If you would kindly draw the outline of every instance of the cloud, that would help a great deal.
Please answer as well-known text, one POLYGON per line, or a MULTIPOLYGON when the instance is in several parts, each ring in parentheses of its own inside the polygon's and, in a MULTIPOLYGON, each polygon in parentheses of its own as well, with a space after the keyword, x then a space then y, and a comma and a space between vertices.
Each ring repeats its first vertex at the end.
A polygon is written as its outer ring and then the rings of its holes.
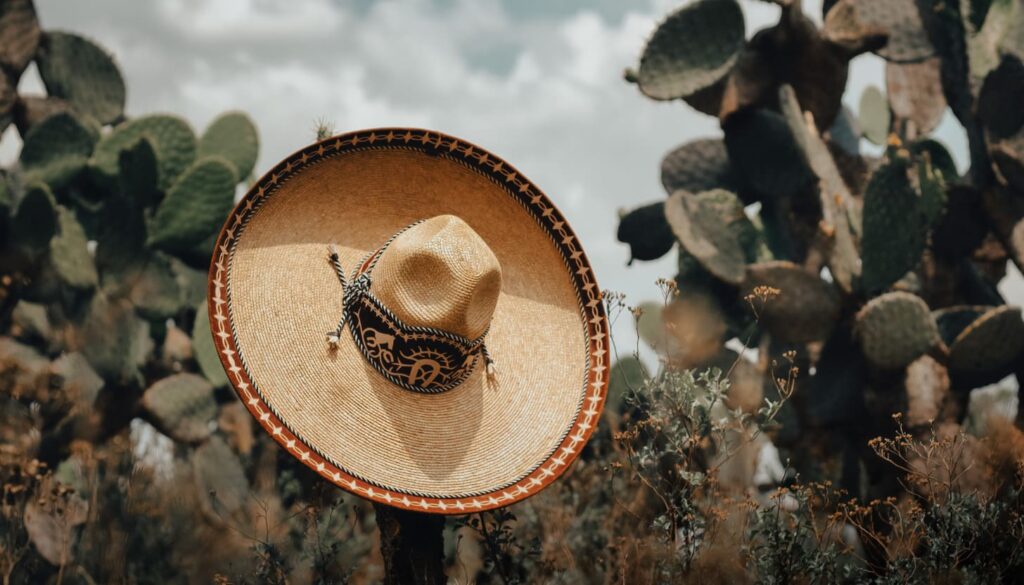
MULTIPOLYGON (((660 158, 671 148, 698 137, 721 135, 717 121, 678 102, 653 102, 621 79, 624 67, 635 66, 645 41, 659 20, 680 4, 678 0, 527 2, 520 0, 391 0, 357 3, 328 0, 162 0, 126 3, 121 0, 37 0, 44 25, 87 33, 116 52, 129 84, 129 113, 168 111, 187 117, 199 130, 224 109, 249 111, 260 129, 262 145, 257 174, 313 139, 316 120, 328 119, 339 132, 374 126, 405 125, 432 127, 470 140, 509 160, 541 187, 566 214, 581 239, 603 287, 627 293, 631 302, 659 298, 654 280, 675 274, 674 253, 659 261, 625 267, 629 250, 615 240, 618 208, 629 208, 664 197, 658 176, 660 158)), ((777 21, 779 8, 767 2, 743 1, 748 35, 777 21)), ((869 78, 881 84, 877 63, 862 57, 852 72, 850 87, 860 89, 869 78)), ((633 328, 627 317, 615 325, 621 346, 632 347, 633 328)), ((817 20, 821 0, 806 0, 804 9, 817 20)))
POLYGON ((341 21, 340 11, 328 0, 291 0, 287 2, 278 2, 271 0, 158 0, 157 7, 164 21, 189 38, 220 43, 231 43, 245 39, 284 40, 324 36, 335 32, 341 21))

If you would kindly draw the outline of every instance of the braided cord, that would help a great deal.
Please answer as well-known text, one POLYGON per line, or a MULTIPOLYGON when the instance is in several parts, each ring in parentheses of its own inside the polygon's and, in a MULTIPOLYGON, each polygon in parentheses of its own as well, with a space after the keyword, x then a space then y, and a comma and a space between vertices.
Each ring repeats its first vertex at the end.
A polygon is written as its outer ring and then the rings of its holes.
MULTIPOLYGON (((343 303, 342 315, 335 329, 326 333, 327 342, 332 349, 336 349, 340 342, 341 334, 362 297, 367 297, 378 308, 402 331, 417 333, 425 333, 450 340, 468 349, 466 357, 478 353, 484 360, 487 377, 493 377, 496 372, 495 363, 488 350, 484 341, 489 329, 475 339, 471 340, 445 330, 428 327, 407 325, 375 297, 370 291, 371 279, 370 274, 383 252, 402 232, 424 221, 420 220, 400 230, 393 235, 377 250, 370 253, 353 271, 351 279, 346 278, 337 247, 334 243, 328 245, 328 258, 342 287, 343 303), (365 265, 365 270, 359 273, 359 269, 365 265)), ((437 393, 451 388, 427 390, 393 380, 404 388, 425 393, 437 393)), ((366 353, 359 336, 353 329, 353 334, 362 352, 366 353)))

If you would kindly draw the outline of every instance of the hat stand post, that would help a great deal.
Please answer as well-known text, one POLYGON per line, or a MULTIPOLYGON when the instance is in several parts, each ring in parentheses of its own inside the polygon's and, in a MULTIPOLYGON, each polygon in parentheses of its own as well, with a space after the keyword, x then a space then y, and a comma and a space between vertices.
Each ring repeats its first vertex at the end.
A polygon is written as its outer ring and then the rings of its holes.
POLYGON ((374 503, 376 519, 380 534, 380 547, 385 570, 384 585, 442 585, 448 581, 444 571, 443 531, 446 517, 404 510, 382 504, 374 503))

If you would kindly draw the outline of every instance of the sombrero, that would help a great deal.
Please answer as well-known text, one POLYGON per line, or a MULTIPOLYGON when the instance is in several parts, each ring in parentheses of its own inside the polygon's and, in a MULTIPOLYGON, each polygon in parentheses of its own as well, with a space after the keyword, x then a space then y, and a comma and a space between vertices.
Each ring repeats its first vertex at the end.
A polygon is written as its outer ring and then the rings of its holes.
POLYGON ((291 454, 331 482, 362 497, 410 510, 455 514, 506 506, 536 493, 560 476, 578 455, 597 424, 604 401, 608 370, 608 327, 600 292, 581 245, 562 215, 535 185, 502 159, 466 141, 429 130, 385 128, 334 136, 292 154, 256 182, 230 215, 217 240, 210 272, 208 303, 214 342, 233 388, 263 429, 291 454))

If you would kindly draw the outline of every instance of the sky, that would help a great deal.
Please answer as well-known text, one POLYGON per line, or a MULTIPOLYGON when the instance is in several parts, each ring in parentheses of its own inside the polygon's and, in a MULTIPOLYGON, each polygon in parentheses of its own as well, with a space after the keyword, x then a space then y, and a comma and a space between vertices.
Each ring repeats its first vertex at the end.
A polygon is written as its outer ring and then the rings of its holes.
MULTIPOLYGON (((168 112, 188 118, 198 133, 221 111, 240 108, 251 115, 260 131, 261 153, 254 173, 258 176, 295 150, 313 141, 318 121, 328 122, 338 133, 377 126, 415 126, 435 129, 470 140, 509 161, 544 190, 570 221, 590 259, 601 287, 625 293, 632 304, 659 298, 654 280, 675 274, 675 252, 656 262, 627 265, 628 248, 616 241, 617 212, 665 197, 658 176, 663 153, 694 138, 721 135, 717 122, 679 102, 653 102, 622 80, 622 69, 636 65, 645 40, 665 13, 683 2, 663 0, 414 0, 403 1, 263 0, 35 0, 44 29, 65 29, 93 38, 115 55, 128 82, 127 115, 168 112)), ((884 84, 883 62, 868 54, 853 61, 845 102, 854 108, 864 87, 884 84)), ((777 20, 778 7, 765 2, 742 0, 748 36, 777 20)), ((963 169, 965 151, 962 132, 949 115, 936 134, 948 144, 963 169)), ((0 163, 15 159, 21 144, 12 127, 0 142, 0 163)), ((614 325, 620 348, 633 346, 633 325, 622 318, 614 325)), ((18 89, 23 93, 43 92, 34 69, 26 74, 18 89)), ((820 0, 804 0, 806 12, 820 23, 820 0)))

